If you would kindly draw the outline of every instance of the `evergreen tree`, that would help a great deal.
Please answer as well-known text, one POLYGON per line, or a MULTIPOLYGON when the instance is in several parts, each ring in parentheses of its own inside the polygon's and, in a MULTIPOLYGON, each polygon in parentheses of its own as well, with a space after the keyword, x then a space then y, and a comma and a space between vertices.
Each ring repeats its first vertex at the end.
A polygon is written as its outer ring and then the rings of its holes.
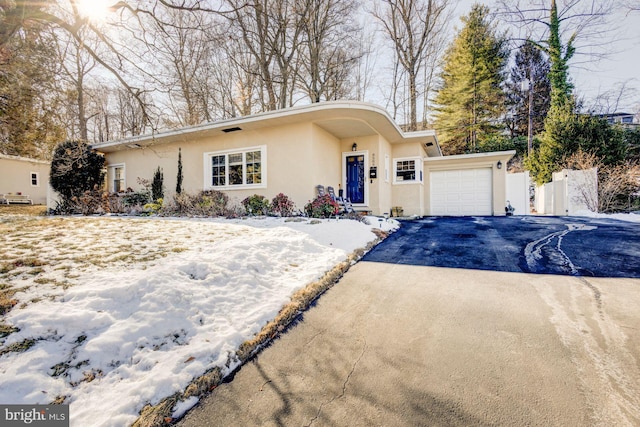
POLYGON ((598 156, 606 164, 614 164, 627 154, 623 135, 610 126, 605 120, 590 116, 577 114, 577 108, 568 72, 568 62, 575 52, 575 32, 564 46, 561 37, 560 21, 556 1, 552 0, 548 23, 549 37, 537 46, 549 56, 550 66, 549 78, 550 86, 550 108, 544 123, 544 131, 541 137, 539 148, 527 158, 525 164, 538 184, 542 184, 551 181, 553 172, 560 170, 564 159, 579 149, 598 156))
POLYGON ((572 58, 575 51, 574 43, 576 35, 575 32, 567 42, 565 46, 563 46, 560 34, 560 23, 556 1, 552 0, 550 12, 549 31, 549 36, 546 42, 546 46, 543 50, 548 54, 551 66, 549 76, 551 88, 551 106, 561 106, 571 100, 573 88, 573 84, 570 82, 568 72, 568 61, 572 58))
POLYGON ((514 64, 510 72, 510 80, 506 86, 507 105, 509 110, 506 122, 512 137, 528 136, 529 103, 531 95, 533 101, 531 106, 532 122, 532 135, 538 135, 544 130, 544 121, 550 106, 550 83, 549 79, 550 65, 543 53, 532 42, 527 42, 516 52, 514 64), (523 90, 522 82, 529 80, 529 90, 523 90))
POLYGON ((568 100, 564 105, 552 106, 545 122, 545 128, 539 148, 534 154, 527 159, 527 164, 536 182, 540 185, 550 181, 553 173, 562 169, 567 158, 578 150, 594 155, 605 165, 614 165, 623 162, 627 155, 628 143, 623 130, 612 126, 604 119, 589 115, 576 113, 574 104, 568 100))
POLYGON ((152 198, 153 201, 157 201, 165 196, 164 195, 163 175, 162 168, 158 167, 154 174, 151 186, 152 198))
POLYGON ((176 194, 181 194, 182 190, 183 175, 182 170, 182 161, 181 148, 179 148, 178 163, 178 168, 176 186, 176 194))
POLYGON ((105 161, 104 157, 93 150, 84 142, 72 141, 68 141, 60 144, 55 148, 51 164, 50 175, 50 184, 53 189, 61 195, 64 201, 69 201, 75 197, 79 197, 86 192, 99 188, 103 185, 104 177, 103 169, 105 161))
POLYGON ((56 67, 51 58, 52 40, 43 37, 38 28, 30 28, 14 38, 5 45, 0 47, 0 153, 36 158, 49 159, 56 144, 64 138, 64 131, 57 118, 57 111, 60 109, 56 98, 51 96, 55 89, 56 67))
POLYGON ((640 164, 640 131, 639 127, 634 129, 623 129, 624 138, 627 146, 627 159, 631 162, 640 164))
POLYGON ((501 119, 504 114, 504 94, 501 86, 505 78, 504 71, 508 57, 507 42, 504 34, 499 34, 495 22, 489 17, 489 8, 475 3, 469 15, 462 18, 464 26, 446 52, 441 77, 442 83, 435 99, 436 109, 436 118, 435 125, 443 151, 447 154, 458 154, 477 151, 484 142, 501 132, 501 119))

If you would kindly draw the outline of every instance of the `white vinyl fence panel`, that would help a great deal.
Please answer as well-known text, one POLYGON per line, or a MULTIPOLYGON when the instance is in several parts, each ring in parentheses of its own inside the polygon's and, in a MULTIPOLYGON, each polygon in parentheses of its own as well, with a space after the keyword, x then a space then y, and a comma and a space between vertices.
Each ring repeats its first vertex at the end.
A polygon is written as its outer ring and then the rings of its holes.
POLYGON ((586 170, 564 170, 554 173, 552 182, 536 188, 536 196, 535 204, 537 213, 542 214, 549 214, 561 216, 570 215, 576 215, 578 212, 587 210, 592 211, 597 211, 598 201, 598 194, 597 169, 594 168, 586 170))
POLYGON ((529 195, 530 183, 529 172, 524 172, 522 173, 506 174, 506 198, 514 209, 513 215, 530 215, 530 199, 529 195))

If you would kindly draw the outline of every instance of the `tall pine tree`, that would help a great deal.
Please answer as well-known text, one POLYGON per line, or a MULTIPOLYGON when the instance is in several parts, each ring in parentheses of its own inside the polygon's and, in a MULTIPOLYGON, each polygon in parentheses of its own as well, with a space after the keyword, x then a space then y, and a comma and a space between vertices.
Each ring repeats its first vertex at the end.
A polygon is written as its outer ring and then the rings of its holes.
POLYGON ((496 23, 490 18, 488 7, 474 3, 470 14, 462 18, 464 26, 445 53, 443 70, 440 77, 442 82, 435 99, 436 113, 435 126, 444 154, 459 154, 478 151, 479 146, 502 131, 501 120, 504 114, 504 93, 501 87, 505 78, 505 68, 508 57, 507 41, 505 35, 498 32, 496 23))
MULTIPOLYGON (((575 53, 575 32, 564 45, 561 41, 560 21, 556 1, 552 0, 549 12, 548 37, 536 46, 548 55, 550 63, 549 79, 550 83, 550 107, 544 123, 544 131, 541 137, 540 147, 526 159, 525 165, 530 170, 535 181, 540 185, 551 181, 553 172, 561 169, 564 158, 572 153, 586 143, 582 137, 582 143, 576 143, 575 138, 582 133, 580 128, 593 126, 597 127, 598 123, 591 123, 591 119, 577 117, 575 99, 573 95, 573 85, 569 79, 568 68, 568 63, 575 53)), ((595 141, 586 145, 597 145, 595 141)))

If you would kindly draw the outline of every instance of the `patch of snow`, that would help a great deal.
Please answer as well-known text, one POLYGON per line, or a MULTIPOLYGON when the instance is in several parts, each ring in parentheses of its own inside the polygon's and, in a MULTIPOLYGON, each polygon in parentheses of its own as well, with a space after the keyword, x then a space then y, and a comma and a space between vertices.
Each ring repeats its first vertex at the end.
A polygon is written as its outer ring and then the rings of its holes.
POLYGON ((629 222, 640 223, 640 214, 636 213, 621 213, 611 214, 597 213, 587 210, 582 210, 577 212, 572 216, 577 216, 584 217, 602 219, 612 219, 616 220, 629 222))
POLYGON ((573 275, 577 275, 580 271, 562 249, 562 243, 564 236, 573 231, 590 231, 598 228, 595 226, 590 226, 582 224, 577 224, 569 223, 566 230, 552 233, 528 244, 525 248, 524 253, 528 269, 532 272, 537 271, 537 265, 539 260, 543 258, 542 253, 544 249, 557 256, 549 258, 556 258, 560 267, 568 268, 573 275), (557 242, 554 248, 550 244, 555 238, 557 242))
MULTIPOLYGON (((4 317, 6 322, 20 329, 2 341, 3 347, 29 339, 36 339, 36 344, 24 353, 8 352, 0 358, 0 402, 7 404, 46 404, 61 396, 68 396, 72 426, 114 426, 131 425, 144 405, 157 403, 165 397, 183 390, 194 379, 213 367, 221 367, 226 375, 239 364, 233 355, 241 343, 253 336, 286 305, 295 291, 316 280, 358 248, 362 248, 375 239, 372 227, 388 231, 400 226, 395 220, 380 221, 375 217, 367 218, 369 225, 351 220, 331 220, 291 222, 276 218, 213 220, 160 219, 140 221, 136 219, 111 217, 68 231, 76 245, 91 234, 100 232, 100 224, 115 222, 117 227, 130 228, 132 233, 166 233, 182 251, 168 251, 166 256, 155 262, 135 262, 125 268, 79 269, 75 285, 67 289, 49 290, 48 297, 13 310, 4 317)), ((27 301, 42 294, 33 282, 31 287, 15 294, 16 300, 27 301)), ((198 401, 192 398, 176 406, 174 416, 179 417, 198 401)))
POLYGON ((174 412, 172 414, 172 418, 177 419, 181 418, 185 413, 198 403, 199 399, 198 397, 193 396, 183 401, 179 401, 174 408, 174 412))

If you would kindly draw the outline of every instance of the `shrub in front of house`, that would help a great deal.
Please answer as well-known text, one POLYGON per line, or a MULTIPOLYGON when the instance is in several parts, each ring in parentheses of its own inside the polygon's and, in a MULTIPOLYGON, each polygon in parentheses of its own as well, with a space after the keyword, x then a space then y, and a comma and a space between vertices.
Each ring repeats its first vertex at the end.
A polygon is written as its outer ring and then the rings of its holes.
POLYGON ((194 195, 184 192, 174 195, 173 201, 162 208, 160 213, 165 215, 188 216, 223 216, 227 215, 228 209, 228 196, 220 191, 214 190, 204 190, 194 195))
POLYGON ((270 214, 277 216, 284 217, 289 217, 293 215, 295 209, 295 205, 284 193, 280 193, 272 199, 270 210, 270 214))
POLYGON ((154 174, 153 179, 151 183, 151 187, 152 201, 156 201, 164 198, 163 172, 159 165, 154 174))
POLYGON ((252 215, 265 215, 269 212, 270 208, 269 200, 264 197, 260 195, 255 194, 246 198, 241 202, 247 214, 252 215))
POLYGON ((129 208, 141 207, 148 203, 152 202, 150 192, 145 189, 140 191, 134 191, 131 189, 127 189, 127 191, 121 196, 124 207, 129 208))
POLYGON ((339 211, 339 206, 335 200, 333 200, 328 194, 323 196, 319 196, 314 200, 308 203, 305 207, 305 212, 309 217, 318 218, 326 218, 337 215, 339 211))
POLYGON ((158 198, 155 202, 151 202, 144 205, 144 213, 149 215, 156 214, 162 209, 163 205, 163 198, 158 198))
POLYGON ((51 163, 49 182, 51 186, 60 196, 60 200, 54 212, 60 214, 82 213, 93 210, 95 206, 93 196, 86 200, 93 205, 86 208, 82 206, 82 200, 87 198, 87 193, 92 193, 100 188, 104 179, 104 157, 91 148, 87 143, 76 141, 67 141, 56 145, 51 163))
POLYGON ((111 213, 123 213, 128 212, 124 204, 122 196, 117 193, 113 193, 103 192, 102 197, 102 205, 104 212, 111 213))

